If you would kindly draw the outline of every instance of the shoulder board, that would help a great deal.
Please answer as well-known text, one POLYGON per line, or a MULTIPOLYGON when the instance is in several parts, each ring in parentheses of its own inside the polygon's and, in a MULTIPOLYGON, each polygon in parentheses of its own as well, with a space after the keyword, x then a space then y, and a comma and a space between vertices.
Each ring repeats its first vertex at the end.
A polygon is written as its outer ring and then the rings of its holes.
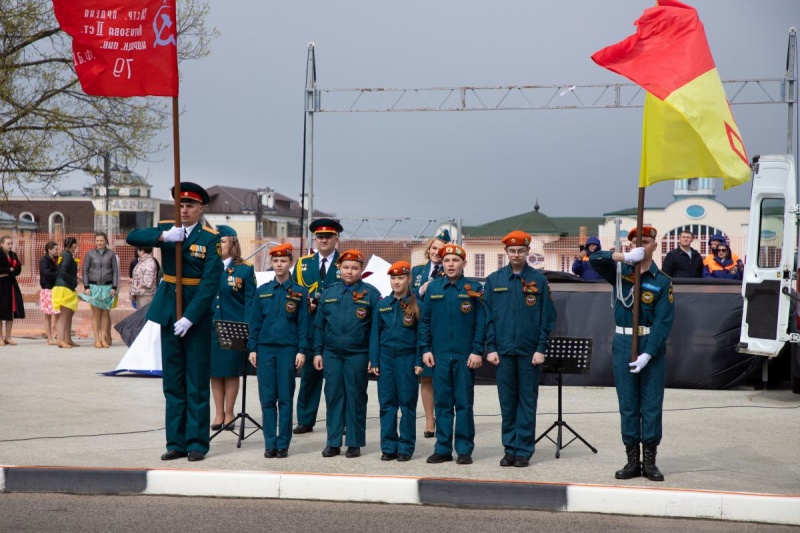
POLYGON ((217 231, 212 228, 207 226, 203 226, 202 229, 203 230, 213 234, 218 234, 218 231, 217 231))
POLYGON ((165 220, 161 220, 157 223, 160 224, 173 224, 174 226, 174 219, 167 219, 165 220))
POLYGON ((311 258, 315 255, 315 253, 311 253, 300 257, 299 260, 301 260, 311 258))
POLYGON ((253 267, 253 263, 252 263, 248 261, 244 261, 243 260, 242 265, 245 266, 253 267))

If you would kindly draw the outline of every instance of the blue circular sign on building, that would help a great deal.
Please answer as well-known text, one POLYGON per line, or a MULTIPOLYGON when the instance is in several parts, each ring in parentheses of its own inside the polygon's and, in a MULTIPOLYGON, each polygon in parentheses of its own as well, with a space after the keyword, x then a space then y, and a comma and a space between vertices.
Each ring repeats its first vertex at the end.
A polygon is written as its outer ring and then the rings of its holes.
POLYGON ((695 204, 686 208, 685 212, 688 217, 692 219, 699 219, 704 217, 706 213, 705 208, 699 205, 695 204))

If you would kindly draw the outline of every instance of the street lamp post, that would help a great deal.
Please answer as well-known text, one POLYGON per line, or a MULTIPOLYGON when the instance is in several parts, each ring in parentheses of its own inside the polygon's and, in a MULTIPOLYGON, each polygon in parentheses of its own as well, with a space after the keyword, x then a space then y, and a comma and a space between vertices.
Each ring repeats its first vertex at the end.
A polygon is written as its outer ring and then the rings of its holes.
POLYGON ((251 192, 246 195, 245 200, 245 208, 249 211, 253 211, 255 215, 255 227, 257 240, 263 239, 264 235, 264 230, 263 221, 264 211, 270 212, 274 210, 274 190, 269 187, 259 187, 256 192, 251 192))

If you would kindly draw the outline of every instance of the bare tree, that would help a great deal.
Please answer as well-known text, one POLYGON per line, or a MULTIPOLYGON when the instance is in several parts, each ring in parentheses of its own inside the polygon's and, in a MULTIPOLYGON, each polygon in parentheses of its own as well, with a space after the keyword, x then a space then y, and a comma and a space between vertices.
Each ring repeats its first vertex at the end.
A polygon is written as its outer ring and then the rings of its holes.
MULTIPOLYGON (((44 189, 68 173, 84 167, 96 156, 113 150, 127 161, 139 160, 164 147, 152 145, 155 134, 170 124, 170 99, 153 97, 129 98, 105 98, 88 96, 82 92, 73 67, 70 37, 60 30, 54 15, 51 0, 0 0, 0 195, 5 196, 14 189, 25 193, 44 189)), ((202 58, 210 54, 210 42, 219 33, 205 24, 209 9, 208 0, 178 0, 179 61, 202 58)))

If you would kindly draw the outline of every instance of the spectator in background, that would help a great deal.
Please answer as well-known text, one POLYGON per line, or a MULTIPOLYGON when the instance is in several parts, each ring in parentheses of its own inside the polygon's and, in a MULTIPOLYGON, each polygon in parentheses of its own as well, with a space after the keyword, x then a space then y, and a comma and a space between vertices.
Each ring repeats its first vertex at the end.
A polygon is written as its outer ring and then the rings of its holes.
POLYGON ((45 247, 45 254, 40 258, 39 268, 40 288, 39 307, 44 317, 45 323, 45 330, 48 345, 55 345, 56 341, 52 326, 52 316, 60 313, 53 308, 52 299, 52 290, 57 279, 58 267, 57 259, 58 255, 58 244, 53 241, 48 241, 45 247))
POLYGON ((119 271, 118 260, 115 253, 108 246, 108 236, 103 232, 97 232, 94 239, 95 247, 87 252, 84 261, 82 272, 83 276, 82 280, 85 288, 84 293, 79 296, 90 304, 92 313, 92 328, 95 340, 94 344, 95 348, 108 348, 111 344, 110 332, 111 328, 110 310, 115 306, 115 301, 119 280, 119 271))
POLYGON ((138 309, 150 303, 153 299, 158 283, 158 274, 159 266, 152 254, 154 248, 150 247, 137 247, 136 250, 137 259, 131 275, 130 296, 134 309, 138 309))
POLYGON ((602 279, 593 269, 589 262, 589 256, 594 253, 602 249, 600 240, 596 237, 589 237, 586 242, 586 244, 575 257, 572 267, 572 272, 580 277, 584 280, 597 280, 602 279))
POLYGON ((662 272, 673 278, 700 278, 703 274, 703 259, 698 251, 692 248, 691 245, 694 238, 690 230, 682 230, 679 235, 679 246, 667 253, 662 266, 662 272))
POLYGON ((17 345, 11 338, 12 325, 15 318, 21 319, 25 318, 24 304, 20 288, 16 279, 21 270, 21 264, 18 255, 11 250, 13 243, 11 236, 5 235, 0 238, 0 325, 0 345, 17 345))
POLYGON ((76 290, 78 283, 77 273, 78 269, 78 260, 74 257, 78 250, 78 244, 75 237, 67 237, 64 241, 62 253, 58 260, 58 269, 56 281, 52 293, 52 302, 54 310, 59 313, 57 329, 58 348, 70 349, 77 344, 72 341, 71 336, 73 314, 77 310, 78 300, 76 290))
POLYGON ((743 280, 743 264, 741 260, 733 260, 732 255, 727 244, 721 242, 717 247, 712 261, 709 262, 704 266, 703 277, 707 278, 743 280))
MULTIPOLYGON (((703 260, 704 267, 713 262, 716 255, 716 249, 719 244, 726 244, 729 248, 729 242, 726 236, 718 232, 711 236, 708 242, 709 252, 707 256, 703 260)), ((735 263, 741 259, 736 255, 731 253, 730 257, 735 263)))

